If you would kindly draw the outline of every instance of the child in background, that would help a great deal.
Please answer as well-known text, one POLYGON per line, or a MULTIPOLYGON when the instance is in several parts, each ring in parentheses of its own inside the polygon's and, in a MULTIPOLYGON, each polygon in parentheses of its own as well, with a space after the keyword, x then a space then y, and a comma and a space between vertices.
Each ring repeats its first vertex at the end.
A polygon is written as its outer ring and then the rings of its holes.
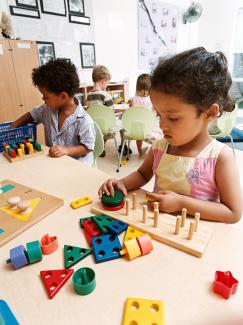
POLYGON ((28 112, 11 124, 10 128, 15 128, 34 121, 38 124, 43 123, 44 125, 46 145, 50 147, 49 152, 50 156, 56 158, 60 157, 64 155, 68 155, 90 165, 93 165, 93 151, 95 144, 95 131, 93 121, 84 110, 77 98, 73 96, 79 86, 79 80, 75 65, 66 59, 50 60, 48 63, 40 67, 33 69, 32 77, 33 83, 39 90, 43 96, 42 99, 46 102, 42 106, 36 107, 30 112, 28 112))
POLYGON ((150 95, 153 106, 160 118, 160 126, 164 134, 164 139, 155 142, 141 167, 136 171, 121 180, 111 179, 102 184, 99 190, 99 197, 104 193, 112 196, 115 189, 119 189, 126 195, 128 190, 134 190, 143 186, 155 175, 154 192, 149 193, 149 197, 159 202, 159 210, 168 213, 175 213, 186 207, 190 215, 200 212, 203 219, 228 223, 235 223, 241 218, 242 210, 242 198, 236 162, 231 148, 211 138, 208 132, 208 124, 224 111, 233 111, 234 103, 229 96, 229 91, 232 81, 228 70, 226 58, 222 52, 211 53, 200 47, 180 53, 160 63, 152 74, 150 95))
POLYGON ((92 105, 102 104, 109 107, 114 105, 111 95, 106 91, 106 89, 111 78, 111 75, 109 71, 105 66, 101 65, 98 65, 94 67, 92 74, 92 78, 94 85, 93 84, 93 89, 88 93, 87 97, 87 101, 86 103, 88 107, 92 105))
MULTIPOLYGON (((151 78, 149 74, 142 74, 137 78, 136 89, 136 93, 135 97, 133 97, 130 103, 130 106, 144 107, 149 109, 152 110, 152 104, 150 99, 149 94, 151 87, 151 78)), ((136 140, 137 149, 140 156, 141 154, 142 156, 142 140, 136 140)))
MULTIPOLYGON (((98 66, 95 66, 92 73, 92 77, 93 83, 94 83, 93 88, 88 94, 86 104, 88 108, 92 105, 97 105, 101 104, 106 106, 111 107, 114 105, 111 95, 106 91, 106 89, 111 78, 111 75, 109 71, 106 66, 100 65, 96 65, 98 66)), ((106 152, 104 150, 100 157, 105 157, 106 152)), ((106 139, 104 139, 104 142, 106 142, 106 139)))

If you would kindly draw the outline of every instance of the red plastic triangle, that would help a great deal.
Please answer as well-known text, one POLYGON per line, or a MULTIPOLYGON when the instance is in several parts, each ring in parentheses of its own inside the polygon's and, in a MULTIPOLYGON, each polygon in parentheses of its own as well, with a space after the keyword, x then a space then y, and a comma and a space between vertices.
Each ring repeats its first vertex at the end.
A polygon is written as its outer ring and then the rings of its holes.
POLYGON ((70 278, 74 271, 73 269, 60 269, 58 270, 50 270, 40 271, 40 275, 43 283, 46 289, 48 295, 51 300, 67 281, 70 278))

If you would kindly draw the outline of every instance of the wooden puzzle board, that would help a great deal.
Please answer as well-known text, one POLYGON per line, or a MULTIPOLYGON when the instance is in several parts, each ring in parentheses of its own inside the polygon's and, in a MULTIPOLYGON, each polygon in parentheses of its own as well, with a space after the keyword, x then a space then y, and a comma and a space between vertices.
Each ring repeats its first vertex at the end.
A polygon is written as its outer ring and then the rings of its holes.
POLYGON ((194 218, 187 218, 185 226, 180 231, 179 235, 174 234, 175 231, 176 217, 172 215, 163 213, 159 213, 159 224, 158 228, 154 228, 154 213, 148 209, 146 225, 142 220, 143 216, 142 206, 147 204, 147 200, 145 198, 145 191, 140 189, 141 190, 136 191, 137 197, 137 209, 132 211, 132 192, 126 197, 130 199, 130 211, 129 216, 126 216, 126 211, 125 206, 123 209, 116 211, 108 211, 103 208, 101 202, 94 204, 90 210, 94 213, 107 215, 115 219, 118 219, 141 231, 150 235, 154 239, 195 256, 201 257, 203 254, 214 231, 204 226, 199 222, 198 232, 194 232, 192 240, 187 240, 190 222, 194 218))
POLYGON ((2 231, 0 233, 0 247, 6 243, 51 213, 64 204, 63 200, 31 188, 15 182, 10 180, 1 181, 1 187, 10 184, 16 187, 4 193, 0 194, 0 227, 2 231), (27 221, 23 221, 1 210, 1 208, 8 206, 7 199, 12 196, 20 196, 22 200, 33 200, 37 198, 41 198, 39 202, 33 210, 32 214, 27 221))
POLYGON ((44 154, 44 150, 40 150, 42 151, 35 151, 32 153, 26 155, 26 154, 20 157, 18 156, 15 157, 17 158, 12 158, 5 153, 7 152, 3 152, 3 154, 8 161, 11 162, 16 162, 32 158, 36 157, 40 155, 43 155, 44 154))

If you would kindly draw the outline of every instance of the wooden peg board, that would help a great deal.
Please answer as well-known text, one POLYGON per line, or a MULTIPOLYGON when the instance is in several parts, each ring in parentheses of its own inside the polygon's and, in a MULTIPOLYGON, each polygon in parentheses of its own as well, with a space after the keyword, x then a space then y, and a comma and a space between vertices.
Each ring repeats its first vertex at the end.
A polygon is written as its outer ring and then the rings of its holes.
POLYGON ((143 224, 143 205, 147 204, 145 197, 145 191, 140 189, 141 190, 136 191, 137 195, 137 209, 132 211, 132 193, 130 192, 127 198, 130 198, 130 211, 129 216, 126 216, 126 208, 116 211, 108 211, 103 208, 101 202, 94 204, 90 210, 94 213, 107 215, 115 219, 118 219, 141 231, 150 235, 154 239, 173 247, 188 253, 197 257, 202 257, 203 254, 214 231, 202 225, 203 222, 199 223, 198 231, 194 232, 192 241, 187 239, 191 218, 187 218, 185 225, 180 231, 179 235, 175 235, 176 217, 172 215, 163 213, 159 213, 159 224, 158 228, 154 228, 154 218, 153 220, 154 212, 148 209, 147 218, 147 222, 143 224))
POLYGON ((44 150, 39 151, 33 150, 33 153, 22 155, 21 157, 17 156, 15 157, 17 158, 13 158, 9 156, 6 152, 3 152, 3 154, 9 162, 16 162, 32 158, 36 157, 40 155, 43 155, 44 154, 44 150))
POLYGON ((40 198, 41 199, 37 206, 34 208, 32 213, 30 217, 27 221, 23 221, 6 213, 5 211, 0 210, 0 227, 2 231, 0 233, 0 247, 42 219, 51 213, 64 204, 63 200, 58 198, 39 191, 15 182, 10 180, 5 180, 0 182, 2 187, 9 184, 10 184, 16 187, 4 193, 0 194, 0 208, 8 206, 7 201, 9 197, 14 196, 20 196, 22 200, 32 200, 36 198, 40 198))

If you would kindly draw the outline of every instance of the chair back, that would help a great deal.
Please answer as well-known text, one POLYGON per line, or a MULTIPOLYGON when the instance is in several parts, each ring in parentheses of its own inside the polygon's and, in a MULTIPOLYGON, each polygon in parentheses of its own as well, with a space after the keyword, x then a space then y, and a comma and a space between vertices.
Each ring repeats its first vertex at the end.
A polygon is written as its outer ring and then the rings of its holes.
POLYGON ((112 108, 108 107, 104 105, 92 105, 86 111, 98 125, 103 135, 107 135, 114 126, 115 126, 116 122, 116 118, 115 113, 112 108))
POLYGON ((93 157, 94 161, 93 166, 97 167, 97 157, 100 156, 104 149, 104 141, 102 133, 97 123, 95 122, 94 121, 95 133, 96 131, 95 146, 93 152, 93 157))
POLYGON ((122 117, 122 127, 125 131, 125 136, 133 140, 147 140, 149 137, 149 135, 156 125, 156 117, 154 113, 150 110, 144 107, 131 107, 125 111, 122 117))
POLYGON ((224 112, 217 120, 217 125, 221 132, 217 134, 214 136, 212 137, 222 137, 230 135, 230 134, 232 130, 235 125, 237 116, 238 105, 236 103, 235 109, 231 112, 224 112))

